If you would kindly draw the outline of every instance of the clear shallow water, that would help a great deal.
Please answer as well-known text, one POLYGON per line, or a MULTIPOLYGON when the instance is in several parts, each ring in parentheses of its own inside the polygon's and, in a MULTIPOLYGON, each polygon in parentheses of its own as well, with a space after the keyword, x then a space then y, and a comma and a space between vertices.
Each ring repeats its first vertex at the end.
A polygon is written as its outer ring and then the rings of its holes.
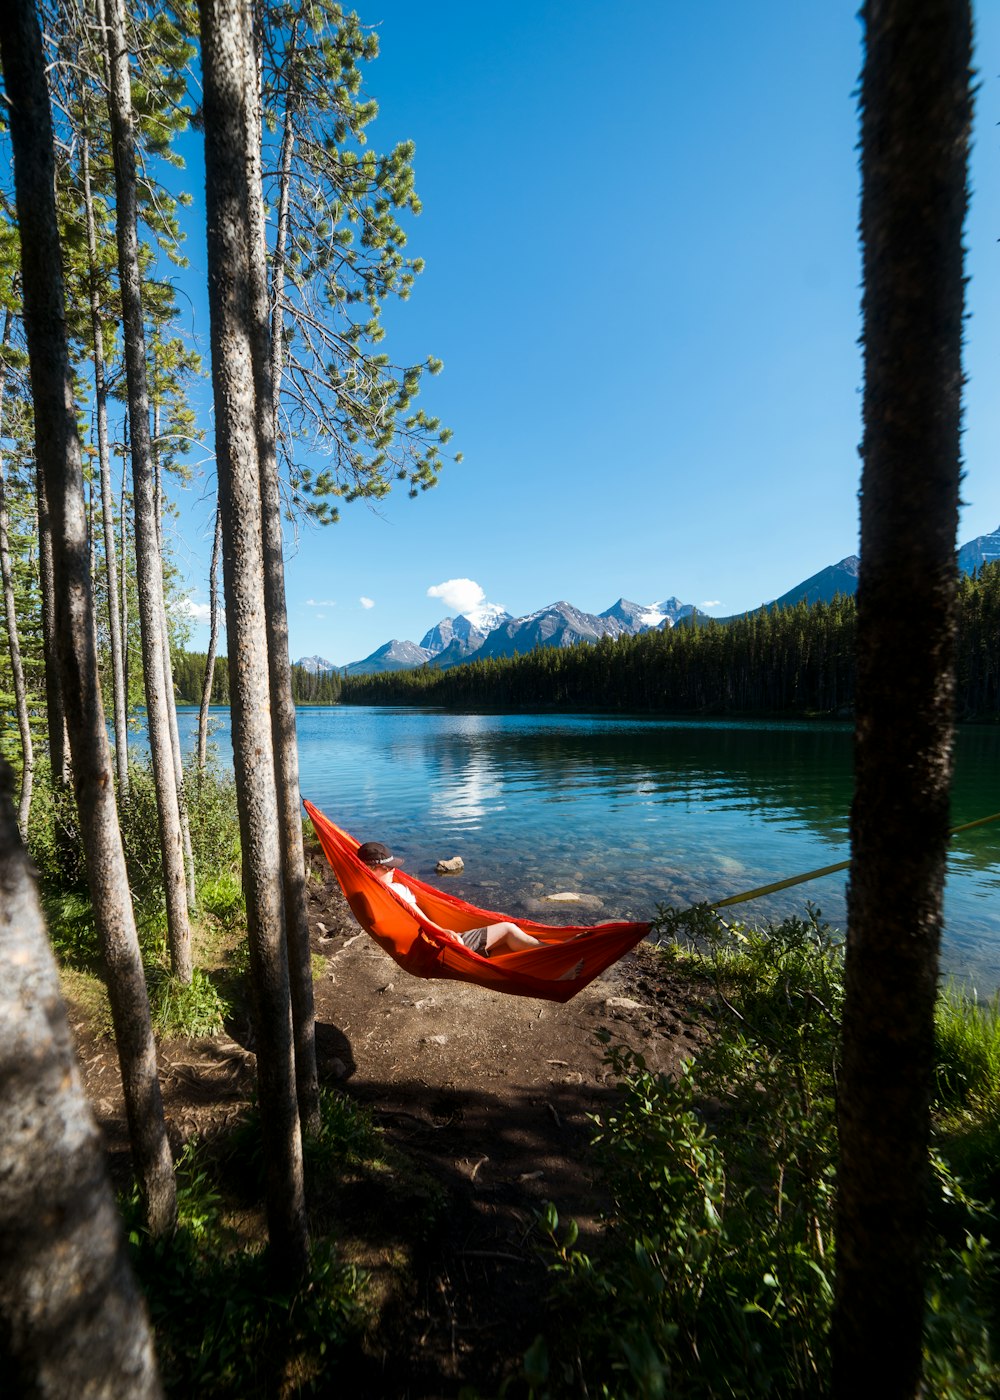
MULTIPOLYGON (((433 882, 436 859, 461 854, 467 870, 446 887, 487 906, 567 923, 580 916, 565 906, 536 904, 545 893, 570 890, 601 897, 592 918, 649 918, 658 903, 681 905, 718 898, 846 858, 852 732, 849 724, 691 722, 581 715, 483 715, 403 708, 329 707, 298 710, 301 793, 359 839, 381 839, 391 844, 411 871, 433 882)), ((1000 828, 1000 823, 955 837, 949 866, 943 972, 974 983, 984 995, 1000 986, 1000 828)), ((976 727, 960 731, 952 809, 954 825, 1000 810, 1000 727, 976 727)), ((837 927, 845 925, 845 875, 824 878, 732 911, 736 916, 771 918, 801 911, 810 898, 837 927)), ((223 761, 230 761, 229 712, 213 709, 214 739, 223 761)), ((179 711, 184 747, 195 743, 197 711, 179 711)))

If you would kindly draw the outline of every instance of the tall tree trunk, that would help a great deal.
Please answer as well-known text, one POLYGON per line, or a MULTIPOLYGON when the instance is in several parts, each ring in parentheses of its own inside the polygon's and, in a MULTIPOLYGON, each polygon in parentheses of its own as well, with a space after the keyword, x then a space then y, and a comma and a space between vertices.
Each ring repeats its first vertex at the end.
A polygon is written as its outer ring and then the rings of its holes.
POLYGON ((175 1186, 163 1115, 148 1002, 118 822, 106 725, 99 687, 91 581, 88 573, 81 459, 68 354, 60 250, 55 210, 53 140, 39 29, 32 0, 14 0, 0 7, 0 42, 14 160, 26 327, 35 413, 36 457, 50 507, 62 692, 65 699, 75 785, 89 885, 105 963, 135 1167, 151 1230, 158 1234, 170 1229, 176 1216, 175 1186))
MULTIPOLYGON (((27 694, 17 621, 13 570, 10 557, 8 512, 6 502, 6 485, 2 455, 0 453, 0 575, 4 596, 6 628, 22 756, 22 772, 18 811, 18 826, 26 839, 32 798, 34 759, 27 694)), ((0 357, 0 426, 1 430, 7 371, 7 352, 10 342, 12 314, 9 308, 5 315, 2 343, 3 353, 0 357)))
MULTIPOLYGON (((271 371, 275 418, 275 440, 278 436, 277 423, 284 355, 284 330, 283 305, 290 204, 291 175, 295 141, 293 111, 290 98, 285 114, 279 165, 279 192, 275 241, 271 273, 271 371)), ((297 24, 293 24, 290 48, 294 53, 297 35, 297 24)))
POLYGON ((127 482, 128 478, 128 422, 126 414, 123 425, 122 480, 119 517, 120 525, 120 576, 121 590, 120 607, 123 667, 126 707, 129 701, 130 655, 129 634, 128 577, 127 482))
POLYGON ((319 1127, 319 1093, 315 1041, 315 1017, 311 954, 305 894, 305 876, 295 712, 292 690, 283 560, 280 491, 276 444, 276 407, 272 369, 261 165, 262 132, 259 71, 254 44, 247 48, 247 70, 244 83, 250 237, 249 256, 253 367, 256 398, 256 423, 263 521, 265 613, 267 629, 269 684, 281 841, 286 931, 294 1029, 297 1091, 302 1128, 313 1131, 319 1127))
POLYGON ((162 630, 164 685, 167 696, 167 707, 171 750, 180 821, 184 867, 186 874, 186 894, 189 912, 193 912, 197 900, 194 858, 187 807, 187 801, 174 691, 171 652, 166 618, 164 613, 162 630))
MULTIPOLYGON (((175 697, 168 623, 164 604, 162 615, 163 664, 171 749, 181 828, 182 845, 186 875, 186 891, 189 914, 194 912, 197 898, 194 856, 191 838, 175 697)), ((159 448, 160 407, 158 402, 154 405, 153 428, 153 446, 155 495, 155 511, 159 557, 163 560, 163 508, 162 475, 159 448)))
POLYGON ((206 148, 206 192, 212 357, 230 681, 232 725, 255 1002, 260 1103, 267 1168, 269 1231, 278 1269, 287 1276, 303 1269, 308 1249, 283 908, 281 850, 270 715, 259 467, 257 453, 249 297, 249 225, 243 91, 250 26, 242 0, 200 0, 206 148))
POLYGON ((213 687, 219 628, 218 605, 218 574, 222 545, 222 529, 221 514, 217 506, 215 528, 209 580, 210 606, 210 628, 209 643, 199 717, 198 734, 198 766, 200 775, 204 775, 207 759, 207 741, 209 712, 213 687))
POLYGON ((0 1312, 0 1365, 10 1394, 58 1397, 97 1395, 123 1400, 161 1395, 145 1307, 134 1278, 106 1168, 104 1145, 87 1100, 73 1053, 71 1035, 27 853, 18 837, 9 796, 10 768, 0 760, 0 956, 5 971, 0 983, 0 1124, 0 1312))
POLYGON ((45 678, 47 728, 52 783, 57 794, 68 790, 71 780, 70 755, 60 670, 53 538, 48 487, 43 473, 39 469, 36 473, 36 495, 37 503, 43 651, 45 678))
POLYGON ((124 796, 128 790, 127 702, 118 589, 118 574, 114 524, 114 506, 108 435, 107 392, 103 344, 103 328, 97 269, 97 243, 89 164, 89 141, 83 138, 81 160, 90 271, 90 302, 93 345, 93 358, 104 541, 113 690, 116 767, 120 794, 124 796))
POLYGON ((966 207, 966 163, 971 110, 969 83, 971 17, 967 0, 867 0, 862 110, 865 383, 855 763, 842 1071, 838 1090, 840 1147, 837 1223, 837 1278, 833 1341, 836 1396, 913 1397, 920 1386, 929 1124, 941 908, 948 834, 952 747, 962 371, 963 279, 962 230, 966 207))
POLYGON ((192 959, 180 816, 164 672, 164 610, 161 562, 154 496, 155 488, 151 441, 137 225, 134 122, 122 0, 106 0, 106 19, 110 77, 109 100, 116 184, 118 253, 131 442, 139 609, 149 742, 159 818, 169 944, 174 975, 184 982, 192 981, 192 959))

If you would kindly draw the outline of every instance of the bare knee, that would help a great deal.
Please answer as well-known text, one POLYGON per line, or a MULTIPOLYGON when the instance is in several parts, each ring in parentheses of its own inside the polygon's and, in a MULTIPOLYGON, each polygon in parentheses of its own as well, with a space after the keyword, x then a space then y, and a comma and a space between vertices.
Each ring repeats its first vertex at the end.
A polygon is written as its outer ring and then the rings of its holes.
POLYGON ((514 951, 518 951, 534 947, 540 946, 540 940, 527 933, 512 922, 501 922, 489 926, 487 934, 487 949, 500 948, 508 948, 514 951))

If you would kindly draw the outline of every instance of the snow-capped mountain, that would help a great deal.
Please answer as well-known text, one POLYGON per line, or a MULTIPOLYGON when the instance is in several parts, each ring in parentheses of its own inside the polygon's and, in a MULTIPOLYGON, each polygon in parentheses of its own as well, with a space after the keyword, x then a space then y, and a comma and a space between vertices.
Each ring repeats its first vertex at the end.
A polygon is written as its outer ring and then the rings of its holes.
POLYGON ((455 618, 445 618, 426 633, 420 644, 433 655, 441 654, 456 640, 470 652, 481 646, 490 632, 510 619, 510 615, 503 607, 487 604, 455 618))
MULTIPOLYGON (((342 668, 347 675, 412 668, 433 661, 436 666, 447 667, 469 659, 510 656, 542 646, 570 646, 581 641, 593 642, 604 636, 616 637, 671 627, 695 615, 695 607, 672 596, 660 602, 638 604, 622 598, 598 616, 583 612, 564 600, 517 619, 501 608, 489 604, 455 618, 445 618, 427 633, 419 646, 409 641, 390 641, 367 657, 342 668)), ((831 600, 838 594, 853 595, 857 589, 859 558, 854 554, 819 571, 764 607, 785 606, 831 600)), ((973 539, 959 549, 958 561, 961 572, 971 575, 985 564, 1000 561, 1000 526, 996 531, 973 539)), ((320 657, 308 657, 297 663, 314 673, 335 668, 320 657)))
POLYGON ((641 605, 622 598, 599 616, 603 619, 613 619, 621 623, 625 631, 633 634, 653 628, 672 627, 680 619, 691 615, 694 611, 693 605, 683 603, 675 596, 664 601, 641 605))
POLYGON ((303 658, 294 663, 307 673, 315 675, 324 674, 336 669, 333 663, 317 655, 303 658))
POLYGON ((492 631, 476 654, 480 658, 501 657, 527 652, 541 646, 570 646, 582 641, 594 642, 603 636, 617 637, 628 629, 615 618, 584 613, 565 601, 560 601, 522 618, 513 619, 492 631))
POLYGON ((960 571, 968 575, 972 574, 985 564, 1000 561, 1000 528, 989 534, 977 537, 959 549, 958 560, 960 571))

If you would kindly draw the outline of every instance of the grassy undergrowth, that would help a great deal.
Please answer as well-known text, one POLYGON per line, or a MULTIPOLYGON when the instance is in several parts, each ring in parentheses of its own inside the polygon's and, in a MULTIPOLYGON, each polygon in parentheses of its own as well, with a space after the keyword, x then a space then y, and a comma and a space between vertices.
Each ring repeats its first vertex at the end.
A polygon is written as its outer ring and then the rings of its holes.
MULTIPOLYGON (((311 1394, 341 1352, 358 1345, 368 1322, 367 1283, 364 1273, 340 1255, 329 1236, 315 1233, 306 1275, 296 1284, 282 1287, 275 1282, 259 1223, 247 1228, 245 1205, 233 1193, 232 1153, 242 1143, 253 1148, 240 1177, 255 1177, 259 1166, 259 1123, 253 1114, 239 1129, 222 1160, 190 1142, 177 1165, 179 1221, 173 1235, 156 1241, 145 1234, 136 1191, 123 1202, 133 1261, 150 1310, 162 1379, 167 1395, 205 1397, 311 1394)), ((318 1161, 328 1169, 380 1160, 379 1138, 367 1114, 342 1098, 323 1094, 322 1126, 317 1143, 308 1144, 307 1166, 314 1170, 318 1161)))
MULTIPOLYGON (((154 1031, 161 1038, 215 1035, 244 996, 241 960, 236 950, 245 930, 245 909, 240 878, 238 821, 233 780, 211 761, 204 774, 191 776, 185 793, 196 875, 196 906, 190 921, 195 968, 191 984, 183 984, 170 974, 158 825, 153 778, 148 764, 129 764, 129 792, 120 802, 120 821, 142 955, 146 972, 154 1031)), ((55 793, 44 769, 36 786, 28 843, 37 867, 50 938, 60 964, 66 994, 85 1011, 91 1007, 97 1014, 87 1017, 95 1033, 110 1033, 110 1016, 103 987, 100 950, 83 867, 77 815, 65 796, 55 793)))
POLYGON ((123 1203, 133 1259, 149 1308, 165 1392, 181 1400, 333 1393, 335 1381, 365 1374, 373 1364, 366 1352, 378 1331, 381 1308, 400 1288, 408 1297, 409 1257, 442 1223, 447 1206, 447 1192, 419 1164, 384 1138, 368 1109, 333 1089, 320 1090, 320 1128, 302 1142, 313 1248, 306 1275, 295 1287, 276 1286, 263 1243, 266 1231, 260 1204, 265 1189, 259 1113, 253 1107, 212 1143, 189 1143, 177 1165, 179 1222, 171 1237, 154 1241, 144 1231, 137 1193, 133 1191, 123 1203), (354 1238, 360 1223, 362 1237, 372 1231, 383 1243, 375 1250, 354 1238), (382 1270, 382 1278, 369 1273, 357 1260, 372 1259, 382 1270), (392 1240, 390 1277, 385 1277, 384 1257, 392 1240))
MULTIPOLYGON (((640 1055, 608 1042, 606 1059, 621 1091, 620 1108, 595 1123, 594 1148, 614 1205, 599 1258, 579 1251, 574 1224, 562 1225, 553 1206, 543 1221, 553 1288, 553 1318, 526 1358, 524 1377, 535 1397, 760 1397, 825 1396, 829 1391, 828 1336, 834 1277, 835 1091, 842 990, 842 949, 817 912, 764 931, 721 923, 701 910, 682 923, 664 911, 664 930, 687 941, 665 945, 662 957, 711 990, 718 1030, 711 1044, 673 1080, 652 1071, 640 1055)), ((990 1327, 996 1312, 998 1227, 992 1209, 1000 1143, 1000 1024, 995 1003, 980 1007, 951 988, 940 1000, 931 1259, 925 1334, 926 1392, 942 1400, 1000 1394, 1000 1368, 990 1349, 990 1327)))

